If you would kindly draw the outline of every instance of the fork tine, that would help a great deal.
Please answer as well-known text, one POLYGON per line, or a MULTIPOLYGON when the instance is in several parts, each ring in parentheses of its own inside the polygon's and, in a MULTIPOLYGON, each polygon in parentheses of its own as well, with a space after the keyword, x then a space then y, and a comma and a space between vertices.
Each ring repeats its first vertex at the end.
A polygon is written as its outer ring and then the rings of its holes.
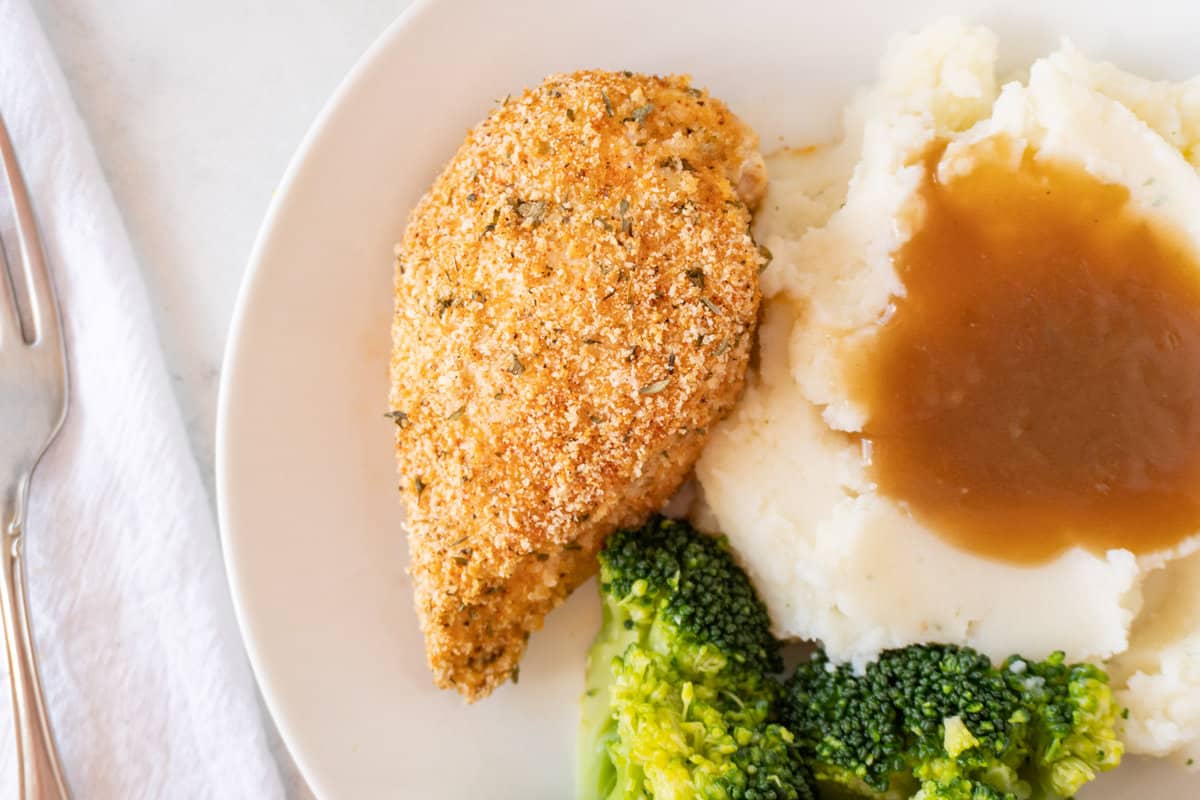
POLYGON ((11 341, 21 342, 23 338, 19 313, 16 306, 12 280, 2 242, 0 240, 0 347, 11 341))
POLYGON ((61 347, 61 332, 56 297, 46 264, 31 203, 3 117, 0 115, 0 166, 5 174, 11 195, 23 272, 28 294, 33 331, 27 331, 34 344, 61 347))

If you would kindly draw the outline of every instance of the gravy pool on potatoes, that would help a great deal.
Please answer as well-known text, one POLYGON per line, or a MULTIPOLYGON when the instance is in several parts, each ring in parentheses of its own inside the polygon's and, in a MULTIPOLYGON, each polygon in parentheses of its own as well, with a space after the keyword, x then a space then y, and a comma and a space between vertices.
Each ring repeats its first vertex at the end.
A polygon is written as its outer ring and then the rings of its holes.
POLYGON ((930 153, 919 228, 894 259, 907 292, 871 342, 852 382, 869 415, 864 435, 879 491, 902 502, 941 535, 969 550, 1010 561, 1041 562, 1076 544, 1096 552, 1119 547, 1138 553, 1167 548, 1200 530, 1200 264, 1181 239, 1132 209, 1127 188, 1101 182, 1081 169, 1014 154, 1011 142, 986 140, 971 171, 939 183, 935 168, 941 152, 930 153))

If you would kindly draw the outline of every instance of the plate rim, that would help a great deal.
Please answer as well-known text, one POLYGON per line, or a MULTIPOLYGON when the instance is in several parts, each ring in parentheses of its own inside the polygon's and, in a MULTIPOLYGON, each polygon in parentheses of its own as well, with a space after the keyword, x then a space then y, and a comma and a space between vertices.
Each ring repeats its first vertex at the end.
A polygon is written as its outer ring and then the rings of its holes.
POLYGON ((302 137, 273 193, 255 237, 237 293, 223 353, 217 401, 214 468, 218 531, 225 574, 240 638, 271 723, 300 774, 315 796, 321 798, 331 795, 313 765, 297 751, 295 734, 280 712, 285 703, 270 678, 259 642, 252 633, 253 625, 244 592, 245 575, 230 531, 236 526, 232 519, 229 500, 232 489, 230 478, 231 450, 229 439, 230 416, 237 400, 234 377, 241 359, 248 319, 263 271, 264 255, 278 232, 279 223, 293 186, 309 157, 325 138, 333 120, 356 86, 401 36, 434 6, 445 4, 448 0, 415 0, 383 29, 357 59, 315 116, 302 137))

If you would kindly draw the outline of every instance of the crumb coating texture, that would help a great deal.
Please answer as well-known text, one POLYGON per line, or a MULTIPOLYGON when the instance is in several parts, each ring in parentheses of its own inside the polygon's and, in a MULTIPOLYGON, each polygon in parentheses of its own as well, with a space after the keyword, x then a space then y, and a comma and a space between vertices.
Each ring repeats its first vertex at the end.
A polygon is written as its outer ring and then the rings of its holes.
POLYGON ((390 404, 396 423, 396 453, 405 503, 417 607, 436 684, 477 700, 514 675, 526 641, 548 612, 596 569, 596 552, 611 530, 638 525, 673 493, 697 458, 710 426, 730 409, 741 389, 760 298, 757 275, 765 260, 749 234, 750 211, 765 191, 765 173, 755 135, 722 104, 681 77, 649 77, 625 73, 581 72, 550 77, 538 87, 506 99, 474 129, 412 213, 396 258, 390 404))

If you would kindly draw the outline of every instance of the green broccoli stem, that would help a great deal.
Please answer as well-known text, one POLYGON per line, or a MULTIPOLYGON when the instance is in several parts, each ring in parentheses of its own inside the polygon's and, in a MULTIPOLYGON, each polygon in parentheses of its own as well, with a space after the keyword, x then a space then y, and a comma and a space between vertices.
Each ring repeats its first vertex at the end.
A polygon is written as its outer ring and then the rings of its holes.
POLYGON ((612 680, 613 661, 623 655, 629 646, 639 640, 639 631, 623 607, 607 602, 602 604, 602 624, 588 653, 584 694, 581 704, 581 721, 576 746, 576 800, 616 800, 620 795, 616 794, 619 777, 608 748, 618 739, 617 723, 611 711, 610 685, 612 680))

